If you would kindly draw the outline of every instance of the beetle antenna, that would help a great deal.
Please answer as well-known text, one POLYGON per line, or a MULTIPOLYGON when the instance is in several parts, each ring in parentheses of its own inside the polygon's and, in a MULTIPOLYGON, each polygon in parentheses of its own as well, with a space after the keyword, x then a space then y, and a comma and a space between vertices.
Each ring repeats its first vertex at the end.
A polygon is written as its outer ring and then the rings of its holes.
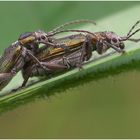
POLYGON ((90 34, 97 37, 95 34, 89 31, 85 30, 81 30, 69 29, 65 29, 67 30, 62 30, 52 33, 48 34, 47 37, 49 36, 53 36, 60 33, 67 32, 81 32, 85 33, 90 34))
POLYGON ((51 32, 55 32, 58 31, 66 26, 74 24, 83 23, 91 23, 95 25, 96 25, 95 21, 91 20, 77 20, 73 21, 67 22, 66 23, 59 26, 52 30, 51 32))
POLYGON ((128 37, 132 31, 140 22, 140 20, 138 20, 131 28, 127 34, 128 37))
POLYGON ((135 34, 140 31, 140 28, 138 29, 129 35, 125 37, 121 37, 122 42, 123 41, 126 41, 127 40, 135 34))

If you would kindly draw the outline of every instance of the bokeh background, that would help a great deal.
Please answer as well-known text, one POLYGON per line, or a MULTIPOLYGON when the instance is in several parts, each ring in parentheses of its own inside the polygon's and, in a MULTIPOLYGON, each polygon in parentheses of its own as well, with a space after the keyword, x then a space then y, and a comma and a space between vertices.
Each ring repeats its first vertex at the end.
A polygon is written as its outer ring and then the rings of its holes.
MULTIPOLYGON (((140 85, 139 87, 140 79, 140 72, 135 70, 132 71, 96 81, 92 81, 83 85, 79 85, 78 87, 70 89, 66 91, 49 97, 50 98, 42 99, 24 105, 5 113, 0 116, 0 138, 140 138, 140 85)), ((0 53, 2 54, 5 48, 17 39, 20 34, 29 31, 34 31, 40 29, 46 30, 47 31, 65 22, 78 19, 93 19, 100 25, 94 29, 99 31, 110 30, 124 35, 135 22, 140 19, 140 2, 0 2, 0 53)))

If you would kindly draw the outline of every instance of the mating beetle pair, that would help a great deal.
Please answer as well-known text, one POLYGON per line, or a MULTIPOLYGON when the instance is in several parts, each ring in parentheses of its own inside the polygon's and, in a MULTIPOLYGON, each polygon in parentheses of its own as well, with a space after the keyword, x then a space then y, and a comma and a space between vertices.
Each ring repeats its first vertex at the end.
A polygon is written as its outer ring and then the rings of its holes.
POLYGON ((19 40, 11 45, 5 52, 0 60, 0 89, 3 89, 9 82, 18 71, 22 70, 24 81, 22 86, 25 86, 27 81, 28 81, 29 77, 36 76, 40 76, 52 73, 55 73, 55 71, 64 70, 68 69, 72 67, 80 67, 84 61, 88 61, 91 57, 93 51, 97 51, 99 54, 103 54, 105 52, 110 48, 112 48, 118 52, 123 54, 125 45, 124 46, 124 41, 128 40, 136 42, 140 40, 131 38, 134 34, 140 30, 140 29, 136 30, 137 31, 132 32, 135 27, 139 22, 139 20, 130 30, 127 36, 121 37, 117 35, 113 32, 97 32, 93 33, 89 31, 83 30, 59 30, 66 25, 74 23, 74 22, 67 23, 61 26, 50 32, 46 33, 41 31, 32 33, 27 33, 20 36, 19 40), (79 34, 72 35, 61 38, 55 38, 52 36, 64 32, 82 32, 79 34), (39 48, 40 43, 46 44, 43 47, 39 48), (66 52, 65 48, 69 48, 66 52))

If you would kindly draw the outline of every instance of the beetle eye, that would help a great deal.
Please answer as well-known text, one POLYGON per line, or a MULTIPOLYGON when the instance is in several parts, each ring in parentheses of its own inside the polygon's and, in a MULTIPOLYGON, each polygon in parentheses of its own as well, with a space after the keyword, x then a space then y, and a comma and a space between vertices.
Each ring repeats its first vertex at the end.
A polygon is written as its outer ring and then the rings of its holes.
POLYGON ((115 44, 113 45, 119 44, 119 40, 116 38, 112 38, 111 40, 111 44, 115 44))
POLYGON ((46 38, 46 37, 42 35, 41 38, 41 39, 45 40, 46 38))
POLYGON ((116 38, 112 38, 112 41, 115 43, 117 43, 118 40, 116 38))

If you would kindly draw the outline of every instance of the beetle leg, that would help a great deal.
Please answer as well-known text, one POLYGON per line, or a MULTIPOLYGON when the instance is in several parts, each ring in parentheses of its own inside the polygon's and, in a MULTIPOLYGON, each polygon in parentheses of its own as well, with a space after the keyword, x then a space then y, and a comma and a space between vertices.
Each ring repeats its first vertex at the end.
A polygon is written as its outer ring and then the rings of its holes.
POLYGON ((29 75, 25 78, 24 79, 24 80, 21 86, 21 88, 24 87, 25 87, 25 86, 28 81, 30 76, 29 75))
POLYGON ((27 53, 31 58, 37 62, 40 66, 41 67, 45 70, 46 70, 46 69, 36 57, 28 50, 27 53))
POLYGON ((63 64, 65 64, 69 70, 70 66, 70 63, 67 57, 63 56, 62 60, 63 58, 63 64))
POLYGON ((11 78, 16 74, 12 72, 10 73, 0 73, 0 81, 4 81, 11 78))
POLYGON ((115 50, 119 53, 125 53, 125 51, 120 49, 114 45, 107 42, 102 42, 104 43, 115 50))
POLYGON ((53 70, 62 69, 67 69, 67 66, 59 64, 52 62, 51 63, 45 62, 41 62, 43 65, 44 66, 49 70, 53 70))
POLYGON ((85 50, 86 54, 85 52, 86 60, 86 61, 90 59, 92 55, 93 45, 91 36, 87 35, 86 38, 86 43, 85 50))
POLYGON ((44 67, 43 69, 45 73, 61 69, 67 69, 67 66, 58 64, 51 62, 53 63, 44 62, 40 62, 41 64, 42 65, 41 68, 40 65, 36 64, 31 67, 27 70, 25 71, 28 71, 28 74, 23 73, 23 76, 24 80, 21 87, 24 87, 28 81, 29 80, 29 76, 30 77, 33 75, 41 75, 42 74, 42 66, 44 67))
POLYGON ((64 44, 59 43, 61 44, 57 44, 51 43, 47 41, 48 42, 44 41, 39 41, 39 43, 41 43, 47 46, 44 47, 49 46, 50 46, 54 48, 60 48, 65 49, 63 50, 67 52, 70 51, 69 47, 64 44))
POLYGON ((82 68, 82 63, 85 59, 86 61, 90 59, 92 55, 92 48, 93 44, 92 46, 92 40, 90 36, 88 35, 86 35, 86 39, 82 46, 81 50, 81 54, 80 61, 78 65, 78 67, 82 68))

